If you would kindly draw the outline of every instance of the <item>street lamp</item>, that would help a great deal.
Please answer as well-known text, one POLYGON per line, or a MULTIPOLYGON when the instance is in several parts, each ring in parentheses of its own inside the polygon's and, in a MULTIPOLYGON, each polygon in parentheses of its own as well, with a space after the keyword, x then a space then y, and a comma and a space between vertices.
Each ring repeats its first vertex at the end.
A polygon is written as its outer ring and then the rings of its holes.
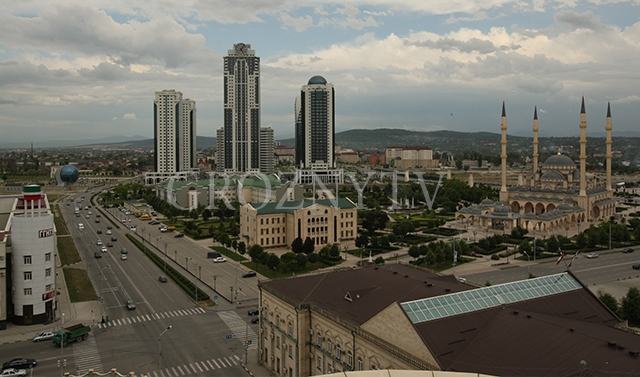
POLYGON ((103 318, 104 316, 104 310, 102 294, 103 290, 103 285, 105 278, 103 271, 105 269, 110 267, 110 265, 108 265, 106 266, 100 270, 101 280, 100 293, 99 293, 101 305, 102 313, 103 318))
POLYGON ((174 250, 175 255, 174 260, 177 264, 177 250, 174 250))
POLYGON ((156 238, 157 240, 156 246, 159 250, 159 240, 162 239, 162 236, 157 236, 156 238))
POLYGON ((215 275, 213 275, 214 285, 214 289, 213 287, 214 291, 218 292, 216 290, 216 282, 217 276, 215 275))
POLYGON ((173 327, 170 324, 164 331, 160 333, 158 337, 159 351, 159 355, 158 368, 161 369, 162 352, 161 341, 161 336, 173 327))
POLYGON ((163 241, 165 246, 164 251, 164 272, 166 275, 166 266, 167 262, 166 264, 167 252, 167 242, 165 241, 163 241))
POLYGON ((64 338, 66 335, 64 331, 64 321, 65 313, 62 313, 62 319, 60 340, 61 354, 60 360, 59 364, 61 369, 60 371, 61 377, 65 374, 63 373, 65 361, 63 354, 64 342, 64 338))

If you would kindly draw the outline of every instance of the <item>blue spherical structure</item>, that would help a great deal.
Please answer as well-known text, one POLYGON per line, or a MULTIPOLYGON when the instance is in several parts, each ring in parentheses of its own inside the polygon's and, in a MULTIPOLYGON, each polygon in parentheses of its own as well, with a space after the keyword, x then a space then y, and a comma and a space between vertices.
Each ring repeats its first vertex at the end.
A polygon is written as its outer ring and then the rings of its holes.
POLYGON ((60 171, 60 179, 63 183, 67 184, 71 184, 76 182, 77 181, 79 177, 79 173, 78 169, 74 166, 70 165, 65 165, 60 171))

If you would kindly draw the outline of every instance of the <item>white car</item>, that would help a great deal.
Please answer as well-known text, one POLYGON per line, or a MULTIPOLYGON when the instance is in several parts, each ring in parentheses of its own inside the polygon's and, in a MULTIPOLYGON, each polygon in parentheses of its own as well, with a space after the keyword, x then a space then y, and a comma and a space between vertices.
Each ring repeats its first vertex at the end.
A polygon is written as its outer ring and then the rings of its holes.
POLYGON ((96 245, 100 246, 103 245, 102 241, 101 240, 97 240, 96 243, 96 245))
POLYGON ((12 369, 7 369, 3 371, 0 374, 0 376, 26 376, 27 374, 25 369, 20 369, 10 368, 12 369))
POLYGON ((45 340, 49 340, 53 338, 54 334, 53 332, 44 332, 35 336, 33 339, 34 342, 39 342, 45 340))
POLYGON ((597 258, 599 255, 596 253, 590 253, 586 255, 586 258, 590 259, 597 258))
POLYGON ((112 233, 112 231, 111 230, 107 230, 106 233, 107 235, 111 235, 112 233))
POLYGON ((226 258, 222 257, 217 257, 213 259, 214 264, 215 263, 219 263, 226 262, 226 258))
POLYGON ((107 252, 107 248, 104 246, 101 247, 101 252, 105 253, 107 252))
POLYGON ((126 254, 121 254, 121 260, 126 260, 128 259, 126 254))

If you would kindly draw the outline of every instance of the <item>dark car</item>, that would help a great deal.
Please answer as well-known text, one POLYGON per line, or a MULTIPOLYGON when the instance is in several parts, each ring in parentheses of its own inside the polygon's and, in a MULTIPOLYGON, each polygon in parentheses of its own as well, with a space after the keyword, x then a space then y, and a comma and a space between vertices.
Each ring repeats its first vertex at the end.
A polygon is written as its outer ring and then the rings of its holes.
POLYGON ((102 230, 98 229, 97 232, 97 234, 102 234, 102 230))
POLYGON ((126 308, 129 310, 135 310, 136 307, 133 301, 129 300, 126 303, 126 308))
POLYGON ((259 322, 259 318, 260 320, 259 316, 257 317, 255 317, 251 319, 251 323, 254 324, 258 324, 259 322))
POLYGON ((97 219, 96 218, 95 223, 100 223, 100 221, 101 220, 97 219))
POLYGON ((255 271, 250 271, 245 273, 242 276, 242 278, 246 278, 258 276, 257 275, 255 271))
POLYGON ((630 253, 634 252, 634 249, 632 248, 626 248, 622 250, 622 253, 630 253))
POLYGON ((164 283, 166 283, 168 280, 166 276, 159 276, 159 282, 164 283))
POLYGON ((129 251, 125 248, 122 248, 121 250, 121 254, 127 254, 128 252, 129 251))
POLYGON ((108 230, 111 230, 112 228, 111 224, 110 226, 109 224, 107 227, 108 230))
POLYGON ((248 310, 247 314, 250 316, 258 315, 259 313, 259 309, 257 308, 252 308, 248 310))
POLYGON ((96 217, 101 217, 101 215, 100 214, 96 214, 96 217))
POLYGON ((94 258, 97 259, 102 258, 101 252, 95 252, 94 254, 94 258))
POLYGON ((111 239, 111 241, 116 242, 117 240, 118 239, 114 236, 112 236, 111 239))
POLYGON ((19 369, 20 368, 28 368, 33 367, 37 365, 37 361, 34 359, 19 358, 15 358, 11 360, 4 363, 3 364, 3 369, 15 368, 19 369))
POLYGON ((635 264, 631 267, 633 267, 633 269, 640 269, 640 264, 635 264))
POLYGON ((179 232, 175 234, 174 237, 175 238, 180 238, 184 237, 184 233, 181 233, 179 232))
POLYGON ((113 247, 113 243, 109 242, 107 243, 107 247, 113 247))
POLYGON ((213 251, 209 251, 211 252, 207 252, 207 258, 214 258, 221 257, 221 254, 219 252, 213 251))

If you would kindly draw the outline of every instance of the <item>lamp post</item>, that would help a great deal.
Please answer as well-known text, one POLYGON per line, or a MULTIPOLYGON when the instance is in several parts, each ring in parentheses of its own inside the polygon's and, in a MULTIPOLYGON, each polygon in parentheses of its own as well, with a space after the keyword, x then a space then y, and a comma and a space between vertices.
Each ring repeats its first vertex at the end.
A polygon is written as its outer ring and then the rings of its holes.
POLYGON ((62 319, 60 341, 61 352, 60 363, 60 373, 61 377, 64 375, 64 366, 65 362, 63 354, 64 342, 64 336, 65 338, 66 334, 64 331, 64 321, 65 313, 62 313, 62 319))
POLYGON ((534 263, 536 260, 536 251, 537 253, 536 244, 536 238, 537 240, 535 229, 534 227, 534 263))
POLYGON ((529 276, 531 274, 530 271, 530 256, 527 252, 523 250, 523 253, 527 256, 528 260, 528 272, 529 276))
POLYGON ((162 239, 162 236, 157 236, 156 239, 157 241, 156 246, 159 250, 159 240, 162 239))
POLYGON ((174 260, 177 264, 177 252, 179 251, 175 250, 174 251, 175 255, 174 260))
POLYGON ((611 246, 611 239, 612 241, 611 232, 611 221, 609 221, 609 249, 610 251, 612 247, 611 246))
POLYGON ((167 252, 167 242, 163 240, 165 248, 164 249, 164 272, 166 275, 166 268, 167 262, 166 264, 167 252))
POLYGON ((213 287, 214 291, 218 292, 216 290, 216 282, 217 276, 215 275, 213 275, 214 285, 214 289, 213 287))
POLYGON ((186 271, 189 272, 188 265, 188 261, 192 258, 188 257, 185 257, 185 261, 186 271))
POLYGON ((105 278, 103 271, 105 269, 110 267, 110 265, 108 265, 106 266, 100 270, 101 279, 100 292, 99 294, 100 298, 102 313, 103 316, 104 314, 104 310, 102 294, 103 290, 103 285, 105 278))
POLYGON ((195 299, 197 303, 198 301, 198 282, 201 269, 202 266, 201 266, 196 263, 197 271, 197 275, 193 276, 195 277, 195 299))
POLYGON ((159 349, 159 353, 158 368, 161 369, 162 351, 161 343, 161 339, 162 335, 172 328, 172 327, 170 324, 164 331, 159 334, 158 339, 159 349))

